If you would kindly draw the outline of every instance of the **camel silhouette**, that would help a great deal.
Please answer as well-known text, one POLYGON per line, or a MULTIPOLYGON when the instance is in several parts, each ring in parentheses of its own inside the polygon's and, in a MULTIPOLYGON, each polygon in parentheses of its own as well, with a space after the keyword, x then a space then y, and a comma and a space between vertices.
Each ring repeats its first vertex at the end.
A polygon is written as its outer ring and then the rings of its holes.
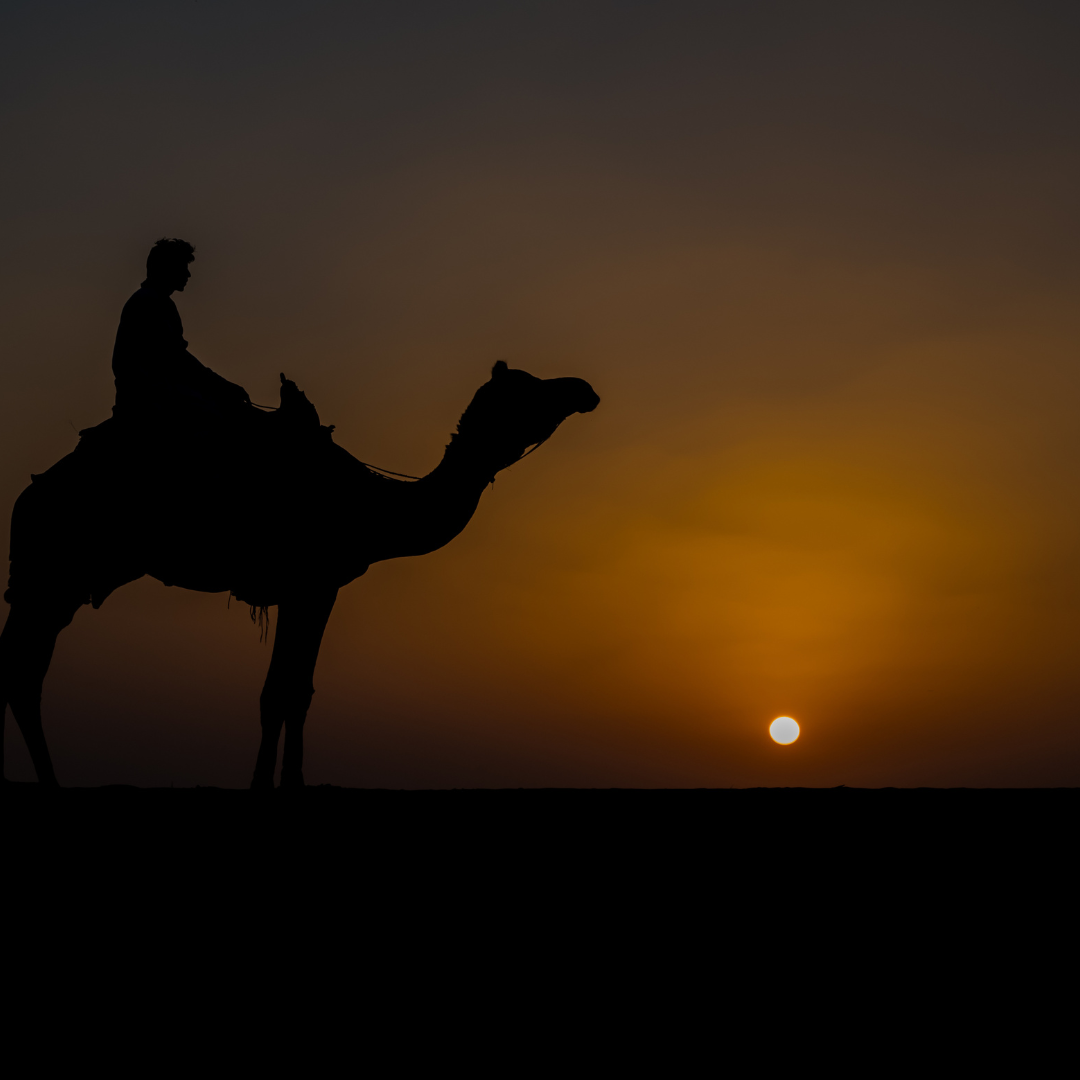
POLYGON ((98 607, 114 589, 148 574, 166 584, 206 592, 228 592, 259 610, 278 605, 276 635, 260 705, 262 735, 251 787, 273 788, 280 733, 286 729, 280 786, 303 787, 303 726, 313 694, 313 674, 324 630, 339 589, 381 560, 425 554, 443 547, 465 528, 493 477, 545 441, 569 414, 592 411, 600 400, 586 381, 573 378, 540 379, 499 361, 466 410, 437 468, 412 482, 381 475, 337 445, 304 395, 282 375, 281 410, 272 416, 257 415, 243 439, 224 444, 207 434, 199 451, 133 453, 130 439, 113 419, 83 433, 77 449, 34 480, 16 501, 12 517, 9 617, 0 638, 0 718, 10 703, 42 786, 57 784, 41 720, 41 691, 58 635, 84 603, 98 607))

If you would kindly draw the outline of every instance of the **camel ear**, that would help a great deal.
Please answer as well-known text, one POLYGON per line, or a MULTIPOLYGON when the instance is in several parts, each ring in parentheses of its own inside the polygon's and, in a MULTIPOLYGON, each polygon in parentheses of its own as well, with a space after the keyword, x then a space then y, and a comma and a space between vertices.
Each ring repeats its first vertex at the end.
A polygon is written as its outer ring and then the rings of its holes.
POLYGON ((492 377, 498 376, 508 371, 508 366, 505 361, 499 359, 492 368, 492 377))

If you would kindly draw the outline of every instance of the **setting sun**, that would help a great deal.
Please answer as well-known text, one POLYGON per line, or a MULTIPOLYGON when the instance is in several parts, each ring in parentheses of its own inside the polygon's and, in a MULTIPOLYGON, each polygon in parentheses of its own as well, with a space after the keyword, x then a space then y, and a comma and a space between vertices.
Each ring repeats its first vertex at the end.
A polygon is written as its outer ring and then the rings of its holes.
POLYGON ((777 743, 783 745, 791 744, 799 737, 800 731, 799 725, 793 718, 784 716, 774 720, 770 726, 769 731, 771 738, 777 743))

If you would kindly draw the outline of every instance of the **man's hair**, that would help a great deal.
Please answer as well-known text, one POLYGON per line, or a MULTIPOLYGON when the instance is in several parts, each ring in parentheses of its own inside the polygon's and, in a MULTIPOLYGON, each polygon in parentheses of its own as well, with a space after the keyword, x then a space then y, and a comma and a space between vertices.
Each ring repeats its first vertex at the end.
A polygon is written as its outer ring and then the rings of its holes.
POLYGON ((193 260, 195 250, 194 246, 184 240, 173 238, 161 238, 155 244, 147 256, 146 268, 148 277, 178 266, 185 266, 193 260))

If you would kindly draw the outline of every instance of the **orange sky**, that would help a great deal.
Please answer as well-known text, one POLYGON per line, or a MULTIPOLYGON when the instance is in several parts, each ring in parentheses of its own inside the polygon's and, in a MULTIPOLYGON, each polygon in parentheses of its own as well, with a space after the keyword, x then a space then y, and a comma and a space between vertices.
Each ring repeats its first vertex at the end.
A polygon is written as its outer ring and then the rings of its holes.
MULTIPOLYGON (((1071 53, 1080 18, 1068 4, 669 4, 393 5, 226 3, 154 12, 134 4, 15 6, 0 58, 4 154, 0 321, 4 329, 0 502, 8 508, 29 478, 73 448, 76 429, 104 420, 113 401, 109 357, 117 318, 154 238, 177 234, 197 244, 192 283, 178 302, 195 355, 269 402, 280 370, 297 379, 352 453, 404 473, 430 470, 466 402, 498 357, 541 376, 586 377, 604 399, 596 414, 572 417, 543 449, 498 478, 466 532, 440 553, 376 566, 342 593, 325 640, 308 727, 307 780, 372 786, 1076 784, 1080 760, 1076 477, 1080 468, 1076 223, 1078 78, 1071 53), (781 713, 798 718, 804 735, 788 749, 770 743, 766 725, 781 713)), ((44 703, 60 782, 244 785, 258 741, 257 697, 269 655, 242 606, 143 580, 80 615, 60 640, 44 703)), ((21 742, 8 724, 9 777, 30 777, 21 742)), ((258 527, 259 508, 238 499, 236 512, 258 527)))

